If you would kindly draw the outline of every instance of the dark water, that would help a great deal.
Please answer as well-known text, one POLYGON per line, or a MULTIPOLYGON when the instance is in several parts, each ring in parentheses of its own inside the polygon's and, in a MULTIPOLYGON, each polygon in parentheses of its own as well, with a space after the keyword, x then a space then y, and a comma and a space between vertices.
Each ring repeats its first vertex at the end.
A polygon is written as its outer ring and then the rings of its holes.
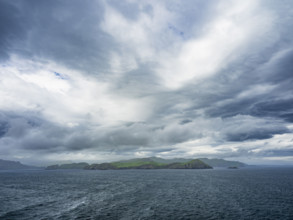
POLYGON ((293 168, 247 168, 236 170, 136 170, 104 171, 14 171, 0 172, 0 219, 123 219, 283 219, 293 219, 293 168))

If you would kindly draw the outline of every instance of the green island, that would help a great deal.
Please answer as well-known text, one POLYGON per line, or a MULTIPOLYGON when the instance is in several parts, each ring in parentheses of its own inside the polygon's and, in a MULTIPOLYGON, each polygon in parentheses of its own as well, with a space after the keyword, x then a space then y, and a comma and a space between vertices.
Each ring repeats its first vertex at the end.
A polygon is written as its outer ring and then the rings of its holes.
POLYGON ((143 158, 145 159, 136 159, 129 161, 124 161, 108 163, 94 164, 85 167, 84 169, 91 170, 103 170, 116 169, 114 170, 123 169, 212 169, 212 167, 210 166, 198 159, 191 160, 187 162, 162 163, 156 162, 148 158, 143 158))
POLYGON ((226 167, 226 168, 234 166, 241 167, 245 166, 246 164, 236 161, 229 161, 221 159, 209 159, 205 158, 193 159, 178 158, 170 159, 165 159, 158 157, 150 157, 148 158, 138 158, 127 160, 113 162, 88 164, 89 163, 76 163, 57 165, 59 164, 49 166, 46 168, 47 170, 66 169, 74 169, 97 170, 112 170, 135 169, 211 169, 214 167, 226 167))

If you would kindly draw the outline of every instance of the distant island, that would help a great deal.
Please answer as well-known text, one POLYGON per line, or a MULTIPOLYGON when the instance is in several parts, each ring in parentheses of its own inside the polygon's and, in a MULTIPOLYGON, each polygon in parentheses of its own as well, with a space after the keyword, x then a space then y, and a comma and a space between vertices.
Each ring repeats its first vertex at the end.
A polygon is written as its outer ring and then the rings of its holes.
POLYGON ((64 169, 83 169, 88 166, 89 166, 89 164, 84 162, 80 162, 82 163, 75 163, 65 164, 57 165, 59 164, 53 165, 51 165, 45 168, 48 170, 64 169))
POLYGON ((116 169, 114 170, 121 169, 212 169, 212 167, 210 166, 198 159, 191 160, 187 162, 162 163, 156 162, 154 161, 150 158, 143 158, 141 159, 136 159, 125 161, 115 162, 109 163, 93 164, 85 167, 84 169, 91 170, 103 170, 116 169))
POLYGON ((17 161, 13 161, 5 160, 0 159, 0 170, 17 170, 38 169, 42 169, 44 168, 34 166, 26 165, 23 164, 17 161))
MULTIPOLYGON (((246 164, 236 161, 230 161, 222 159, 211 159, 205 158, 191 159, 181 158, 165 159, 158 157, 149 157, 147 158, 140 158, 104 163, 89 164, 85 162, 76 163, 58 164, 48 166, 45 168, 46 170, 73 169, 98 170, 109 170, 132 169, 210 169, 219 167, 222 168, 235 169, 247 166, 246 164)), ((44 169, 44 167, 39 167, 27 165, 21 163, 17 161, 13 161, 5 160, 0 159, 0 170, 17 170, 40 169, 44 169)))
POLYGON ((150 157, 148 158, 139 158, 133 159, 114 162, 95 164, 90 165, 86 163, 76 163, 57 165, 52 165, 47 167, 46 170, 67 169, 74 169, 97 170, 110 170, 133 169, 211 169, 214 167, 222 167, 226 168, 231 167, 243 167, 247 165, 237 161, 229 161, 221 159, 209 159, 205 158, 193 159, 178 158, 170 159, 165 159, 157 157, 150 157))

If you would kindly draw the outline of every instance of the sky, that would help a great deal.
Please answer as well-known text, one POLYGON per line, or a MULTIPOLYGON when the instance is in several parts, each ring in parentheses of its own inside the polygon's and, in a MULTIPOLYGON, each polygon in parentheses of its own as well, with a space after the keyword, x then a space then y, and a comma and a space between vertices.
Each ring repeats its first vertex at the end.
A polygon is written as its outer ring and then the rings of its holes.
POLYGON ((67 161, 76 162, 80 161, 97 162, 112 161, 131 158, 155 156, 165 158, 198 158, 202 157, 231 159, 253 164, 293 164, 293 2, 289 0, 205 0, 188 0, 184 1, 166 0, 155 1, 147 0, 82 0, 0 0, 0 158, 38 165, 67 161))

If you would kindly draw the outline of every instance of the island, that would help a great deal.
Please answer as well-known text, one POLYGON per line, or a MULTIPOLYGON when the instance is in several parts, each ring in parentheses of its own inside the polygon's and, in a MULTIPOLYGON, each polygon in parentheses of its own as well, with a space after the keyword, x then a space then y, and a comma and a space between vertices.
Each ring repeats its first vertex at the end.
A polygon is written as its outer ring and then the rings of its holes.
POLYGON ((0 159, 0 170, 21 170, 38 169, 43 169, 43 167, 39 167, 28 165, 23 164, 18 161, 13 161, 0 159))
POLYGON ((227 168, 232 167, 242 167, 247 165, 237 161, 230 161, 222 159, 210 159, 204 158, 192 159, 180 158, 166 159, 158 157, 149 157, 147 158, 137 158, 126 160, 112 162, 98 163, 91 164, 85 163, 77 163, 63 164, 59 165, 57 164, 49 166, 45 169, 49 170, 70 169, 100 170, 112 170, 133 169, 211 169, 214 167, 223 167, 227 168))
POLYGON ((194 159, 187 162, 174 162, 170 163, 153 161, 155 160, 152 158, 143 158, 141 159, 134 159, 125 161, 121 161, 109 163, 93 164, 85 167, 84 169, 89 170, 112 170, 131 169, 212 169, 212 167, 198 159, 194 159))

